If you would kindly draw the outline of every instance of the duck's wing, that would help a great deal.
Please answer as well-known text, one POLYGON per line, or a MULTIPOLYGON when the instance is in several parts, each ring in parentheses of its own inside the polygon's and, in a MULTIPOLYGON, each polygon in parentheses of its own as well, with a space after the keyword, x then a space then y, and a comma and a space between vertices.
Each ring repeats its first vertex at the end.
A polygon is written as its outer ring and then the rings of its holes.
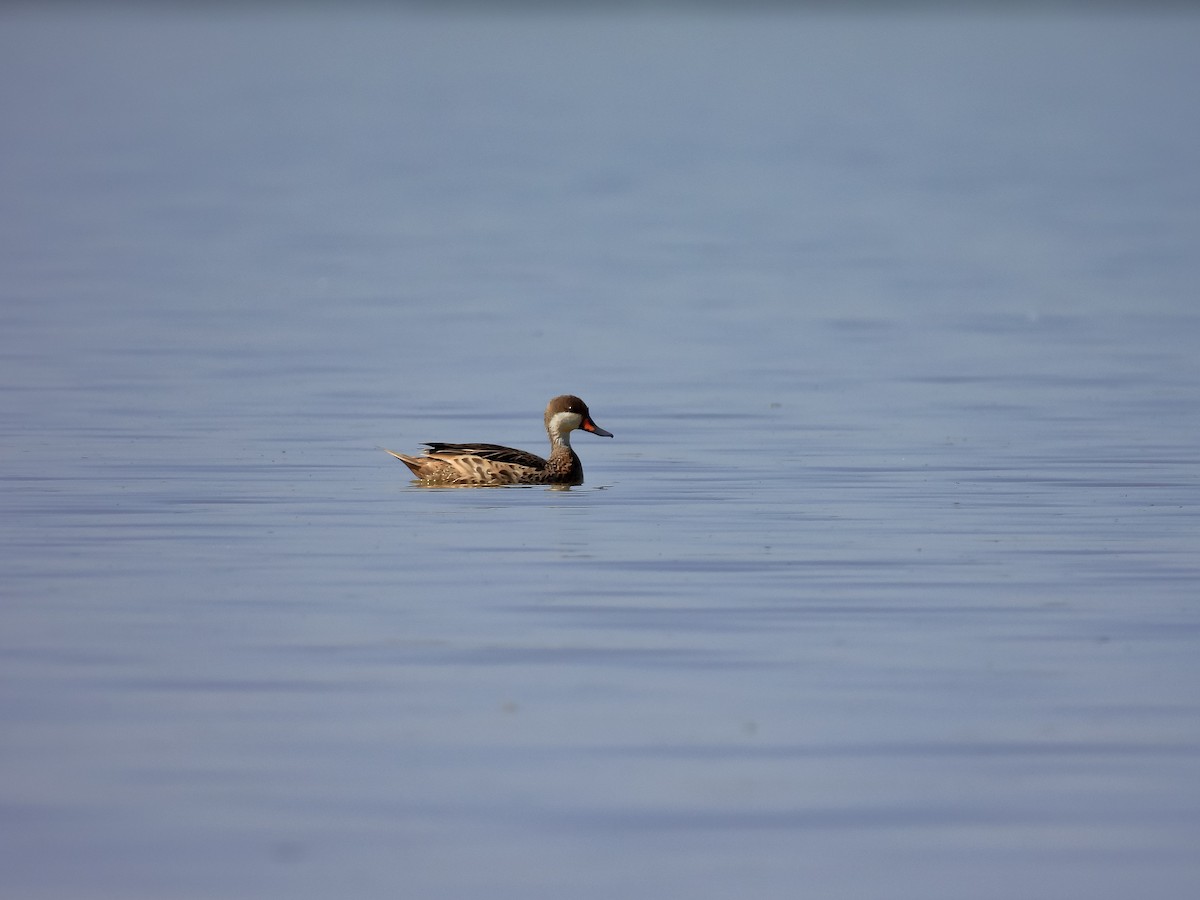
POLYGON ((541 457, 529 452, 499 445, 482 443, 459 444, 458 443, 425 443, 426 455, 448 459, 454 457, 476 457, 496 463, 544 470, 548 462, 541 457))

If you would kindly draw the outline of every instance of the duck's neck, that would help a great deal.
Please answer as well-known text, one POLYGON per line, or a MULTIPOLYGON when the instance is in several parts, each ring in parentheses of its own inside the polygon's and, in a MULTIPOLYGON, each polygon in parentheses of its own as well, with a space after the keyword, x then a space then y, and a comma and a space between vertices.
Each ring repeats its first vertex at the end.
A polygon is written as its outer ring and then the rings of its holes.
POLYGON ((550 429, 549 435, 552 453, 564 450, 571 451, 570 436, 570 431, 561 431, 554 429, 550 429))
POLYGON ((565 412, 558 412, 553 416, 547 418, 546 427, 551 444, 552 452, 563 450, 570 451, 570 433, 579 423, 579 415, 565 412))

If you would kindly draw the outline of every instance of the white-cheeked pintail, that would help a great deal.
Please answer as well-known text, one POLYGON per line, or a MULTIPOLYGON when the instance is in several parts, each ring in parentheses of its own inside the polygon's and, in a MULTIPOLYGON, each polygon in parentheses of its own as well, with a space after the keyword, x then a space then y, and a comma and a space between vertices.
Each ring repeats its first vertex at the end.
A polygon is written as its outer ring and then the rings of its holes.
POLYGON ((533 484, 576 485, 583 483, 582 463, 570 445, 570 433, 578 428, 606 438, 614 435, 595 424, 585 403, 574 395, 562 395, 550 400, 545 412, 545 425, 552 449, 546 460, 530 452, 492 444, 425 443, 424 456, 414 456, 386 451, 406 465, 420 482, 429 485, 481 485, 533 484))

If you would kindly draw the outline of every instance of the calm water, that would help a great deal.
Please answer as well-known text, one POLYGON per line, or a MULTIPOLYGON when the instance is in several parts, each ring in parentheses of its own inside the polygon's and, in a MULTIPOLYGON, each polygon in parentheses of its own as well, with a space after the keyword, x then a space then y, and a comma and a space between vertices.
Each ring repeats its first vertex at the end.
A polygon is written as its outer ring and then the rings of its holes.
POLYGON ((88 13, 0 11, 0 455, 0 894, 15 898, 847 898, 1182 898, 1200 886, 1200 180, 1198 16, 442 16, 380 11, 88 13), (588 479, 579 489, 421 490, 379 446, 411 451, 423 440, 487 440, 540 450, 545 400, 579 392, 615 441, 577 436, 588 479))

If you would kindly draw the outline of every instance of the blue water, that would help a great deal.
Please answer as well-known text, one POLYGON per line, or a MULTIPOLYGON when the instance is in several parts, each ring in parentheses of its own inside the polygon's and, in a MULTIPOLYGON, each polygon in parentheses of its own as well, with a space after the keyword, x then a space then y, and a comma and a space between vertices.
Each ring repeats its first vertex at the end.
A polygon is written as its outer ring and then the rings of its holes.
POLYGON ((632 897, 1045 898, 1186 897, 1200 885, 1200 217, 1199 17, 1193 14, 444 14, 365 7, 91 11, 70 7, 0 10, 0 537, 0 895, 24 898, 632 897), (576 436, 587 482, 577 489, 427 490, 379 448, 414 451, 422 441, 493 441, 542 452, 545 401, 578 392, 614 441, 576 436))

